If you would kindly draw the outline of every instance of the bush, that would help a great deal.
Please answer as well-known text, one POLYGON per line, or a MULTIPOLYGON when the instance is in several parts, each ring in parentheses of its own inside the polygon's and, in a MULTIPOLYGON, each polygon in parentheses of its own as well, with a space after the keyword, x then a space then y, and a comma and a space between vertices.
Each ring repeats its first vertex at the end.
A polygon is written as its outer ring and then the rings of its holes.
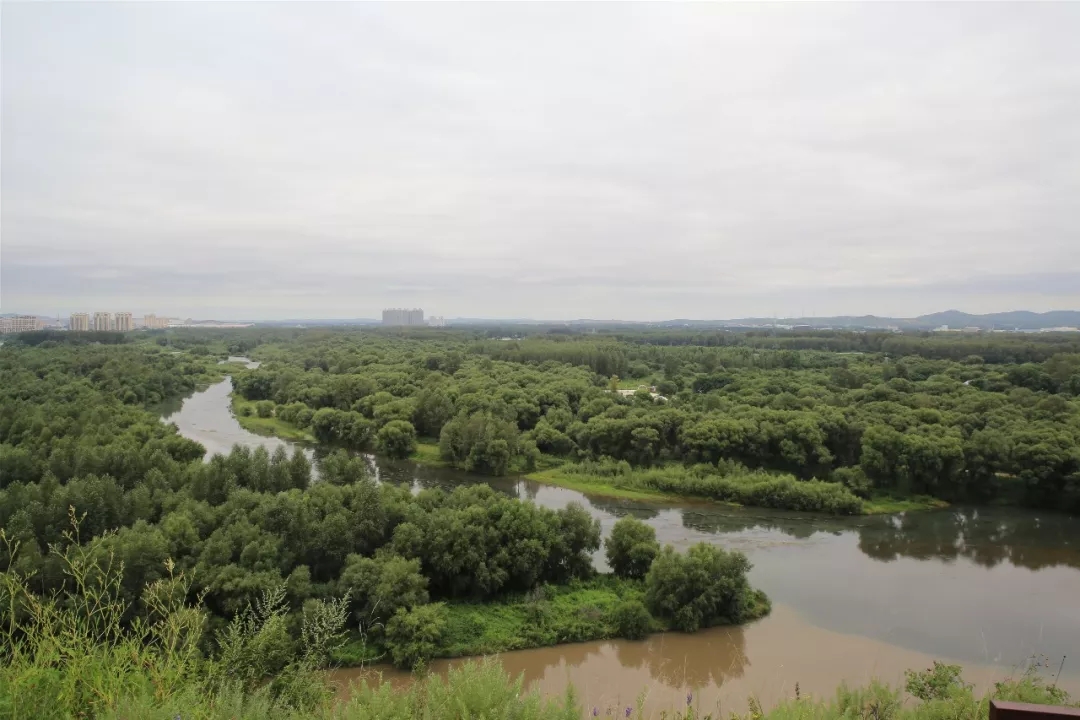
POLYGON ((746 619, 752 600, 752 593, 746 575, 751 566, 745 555, 736 551, 729 552, 705 543, 699 543, 689 549, 685 555, 667 545, 653 563, 646 578, 646 604, 653 614, 669 619, 673 628, 686 632, 693 632, 703 626, 738 623, 746 619))
POLYGON ((395 458, 405 458, 415 450, 416 442, 416 432, 412 424, 403 420, 392 420, 380 428, 376 436, 376 447, 382 453, 395 458))
POLYGON ((949 665, 935 661, 932 668, 924 671, 905 670, 905 689, 913 696, 924 701, 947 699, 954 691, 966 688, 961 679, 962 668, 957 665, 949 665))
POLYGON ((632 578, 644 578, 659 550, 654 528, 629 515, 616 522, 611 533, 605 544, 606 558, 614 573, 619 577, 632 578))
POLYGON ((638 600, 626 600, 617 605, 611 613, 609 621, 613 628, 616 635, 631 640, 638 640, 644 638, 649 632, 652 622, 652 617, 642 602, 638 600))
POLYGON ((854 467, 844 467, 836 468, 832 474, 832 480, 839 483, 850 490, 853 494, 861 498, 865 499, 869 498, 871 494, 872 484, 863 471, 861 467, 856 466, 854 467))
POLYGON ((416 669, 432 657, 438 648, 445 625, 442 602, 414 607, 412 610, 398 609, 386 626, 385 643, 390 652, 394 665, 403 669, 416 669))
POLYGON ((273 415, 274 407, 274 403, 269 400, 260 400, 255 405, 257 415, 261 418, 268 418, 273 415))
POLYGON ((357 554, 350 554, 347 558, 338 583, 339 594, 347 592, 362 628, 380 631, 383 623, 400 609, 408 610, 426 604, 428 600, 428 579, 420 573, 421 565, 418 559, 408 560, 397 555, 381 554, 375 558, 363 557, 357 554))

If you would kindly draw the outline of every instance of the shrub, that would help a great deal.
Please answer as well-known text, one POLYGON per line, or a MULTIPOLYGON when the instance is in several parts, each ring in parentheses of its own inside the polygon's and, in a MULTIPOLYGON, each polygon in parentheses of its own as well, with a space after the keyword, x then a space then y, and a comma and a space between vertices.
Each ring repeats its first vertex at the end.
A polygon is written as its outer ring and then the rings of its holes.
POLYGON ((347 592, 362 627, 366 629, 381 630, 383 623, 400 609, 408 610, 428 603, 428 579, 420 573, 421 565, 418 559, 405 559, 399 555, 381 554, 375 558, 363 557, 357 554, 350 554, 347 558, 338 583, 340 594, 347 592))
POLYGON ((269 400, 259 400, 255 406, 257 415, 261 418, 268 418, 273 415, 274 407, 274 403, 269 400))
POLYGON ((609 621, 613 628, 616 635, 631 640, 636 640, 644 638, 650 630, 652 618, 644 604, 638 600, 624 600, 612 610, 609 621))
POLYGON ((922 671, 905 670, 905 689, 913 696, 924 701, 947 699, 954 691, 965 687, 961 679, 962 668, 958 665, 948 665, 934 660, 932 668, 922 671))
POLYGON ((656 615, 669 619, 673 628, 692 633, 703 626, 737 623, 745 619, 753 596, 746 575, 752 565, 741 552, 728 552, 705 543, 699 543, 689 549, 686 554, 679 554, 672 546, 666 546, 653 563, 646 578, 646 605, 656 615))
POLYGON ((632 578, 644 578, 659 550, 654 528, 629 515, 616 522, 611 533, 605 544, 606 558, 614 573, 619 577, 632 578))
POLYGON ((839 483, 850 490, 854 495, 865 499, 870 497, 872 484, 863 471, 861 467, 856 466, 854 467, 844 467, 836 468, 832 474, 832 480, 839 483))
POLYGON ((390 652, 394 665, 403 669, 417 669, 434 655, 441 639, 445 623, 442 602, 415 607, 411 610, 398 609, 386 626, 385 643, 390 652))
POLYGON ((376 446, 379 451, 391 457, 400 458, 405 458, 415 450, 416 442, 416 432, 412 424, 403 420, 391 420, 379 430, 376 436, 376 446))

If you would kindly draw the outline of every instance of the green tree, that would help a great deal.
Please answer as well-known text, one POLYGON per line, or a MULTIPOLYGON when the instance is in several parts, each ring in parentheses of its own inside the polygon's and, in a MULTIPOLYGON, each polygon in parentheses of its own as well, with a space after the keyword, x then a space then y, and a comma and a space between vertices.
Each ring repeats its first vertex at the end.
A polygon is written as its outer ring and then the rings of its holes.
POLYGON ((385 642, 390 652, 394 665, 403 669, 416 669, 435 655, 446 624, 442 603, 435 603, 416 607, 410 611, 400 607, 386 625, 385 642))
POLYGON ((642 602, 636 599, 623 601, 614 607, 609 616, 609 620, 617 636, 632 640, 638 640, 644 638, 649 632, 652 622, 652 617, 642 602))
POLYGON ((379 451, 391 457, 400 458, 405 458, 415 450, 416 442, 416 432, 412 424, 403 420, 392 420, 378 430, 376 437, 376 446, 379 451))
POLYGON ((607 561, 616 575, 628 578, 644 578, 659 550, 655 532, 652 527, 632 516, 627 516, 616 522, 605 544, 605 550, 607 561))
POLYGON ((686 632, 693 632, 703 626, 737 623, 743 619, 748 607, 751 592, 746 575, 752 565, 741 552, 728 552, 706 543, 700 543, 690 548, 685 554, 679 554, 672 546, 666 546, 654 561, 646 577, 646 605, 654 615, 670 619, 673 628, 686 632))

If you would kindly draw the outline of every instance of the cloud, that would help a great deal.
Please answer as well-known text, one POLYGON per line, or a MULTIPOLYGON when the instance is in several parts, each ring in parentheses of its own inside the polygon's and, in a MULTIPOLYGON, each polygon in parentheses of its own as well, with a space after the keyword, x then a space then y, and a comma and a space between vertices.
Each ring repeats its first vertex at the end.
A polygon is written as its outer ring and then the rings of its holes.
POLYGON ((1080 54, 1069 31, 1080 19, 1078 5, 809 5, 24 4, 6 4, 3 11, 0 302, 6 310, 58 312, 122 306, 141 312, 262 318, 375 316, 383 305, 418 305, 445 316, 642 318, 855 313, 910 315, 956 306, 971 311, 1080 307, 1080 123, 1080 54))

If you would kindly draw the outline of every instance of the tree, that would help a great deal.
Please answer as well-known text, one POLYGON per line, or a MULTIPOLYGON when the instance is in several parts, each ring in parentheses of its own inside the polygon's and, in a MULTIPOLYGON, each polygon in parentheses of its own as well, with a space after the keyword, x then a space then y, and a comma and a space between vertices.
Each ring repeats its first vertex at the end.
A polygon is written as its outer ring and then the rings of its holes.
POLYGON ((652 617, 644 605, 640 600, 633 599, 622 601, 612 610, 609 620, 616 635, 631 640, 638 640, 644 638, 648 633, 652 624, 652 617))
POLYGON ((398 555, 380 553, 376 558, 368 558, 355 554, 348 555, 338 582, 338 594, 349 593, 350 602, 363 629, 378 629, 400 609, 409 610, 428 602, 428 579, 421 574, 421 565, 419 559, 406 559, 398 555))
POLYGON ((395 666, 404 669, 416 669, 433 656, 441 639, 445 624, 445 620, 442 603, 435 603, 416 607, 412 610, 398 609, 386 625, 385 640, 395 666))
POLYGON ((478 412, 470 416, 460 414, 444 426, 440 436, 440 455, 465 470, 491 475, 504 475, 518 449, 519 431, 515 425, 488 412, 478 412))
POLYGON ((614 573, 620 577, 631 578, 644 578, 659 550, 659 545, 656 540, 655 529, 631 515, 616 521, 611 534, 605 544, 606 558, 614 573))
POLYGON ((646 577, 646 605, 654 615, 668 618, 675 629, 692 633, 703 626, 737 623, 744 619, 751 593, 746 575, 751 566, 745 555, 739 552, 728 552, 706 543, 699 543, 688 550, 686 554, 680 554, 667 545, 654 561, 646 577))
POLYGON ((412 424, 403 420, 392 420, 378 430, 376 437, 376 446, 380 452, 394 458, 405 458, 415 450, 416 440, 416 432, 412 424))

